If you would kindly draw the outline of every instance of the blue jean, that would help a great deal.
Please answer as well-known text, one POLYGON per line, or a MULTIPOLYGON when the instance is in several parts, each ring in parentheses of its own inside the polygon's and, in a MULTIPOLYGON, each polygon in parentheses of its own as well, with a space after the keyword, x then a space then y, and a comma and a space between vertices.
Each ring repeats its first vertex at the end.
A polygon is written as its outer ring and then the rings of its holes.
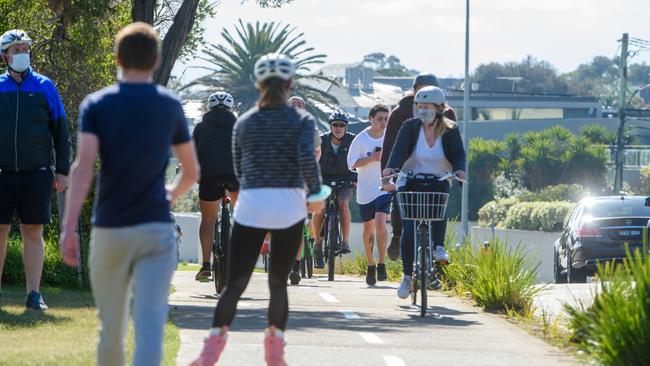
POLYGON ((171 223, 147 223, 128 227, 110 228, 94 228, 92 232, 89 261, 91 285, 100 320, 99 340, 96 363, 100 366, 125 364, 124 341, 126 334, 129 311, 129 302, 133 286, 133 315, 135 326, 135 349, 133 357, 133 365, 159 365, 161 361, 163 334, 168 312, 168 297, 171 279, 177 263, 177 256, 174 227, 171 223))
MULTIPOLYGON (((402 220, 402 234, 400 244, 403 270, 403 274, 409 276, 413 273, 414 251, 414 241, 416 236, 414 232, 415 224, 415 220, 402 220)), ((430 222, 430 236, 432 240, 434 249, 438 246, 444 246, 444 242, 447 223, 446 218, 441 221, 434 221, 430 222)), ((449 191, 449 184, 446 182, 441 182, 436 191, 448 193, 449 191)), ((399 191, 407 191, 400 187, 399 191)))

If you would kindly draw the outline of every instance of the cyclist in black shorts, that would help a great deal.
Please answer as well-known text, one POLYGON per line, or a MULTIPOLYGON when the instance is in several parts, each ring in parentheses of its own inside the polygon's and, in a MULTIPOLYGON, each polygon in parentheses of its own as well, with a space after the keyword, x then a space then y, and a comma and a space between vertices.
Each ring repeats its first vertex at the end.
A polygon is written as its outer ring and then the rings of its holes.
POLYGON ((208 102, 209 111, 203 115, 202 120, 194 129, 193 136, 201 169, 199 188, 199 201, 202 217, 200 227, 200 238, 203 262, 201 268, 196 276, 196 281, 203 281, 210 280, 211 274, 210 259, 215 227, 219 205, 227 190, 230 194, 230 197, 233 207, 236 201, 239 184, 234 173, 231 144, 232 140, 233 127, 236 121, 236 117, 231 110, 234 104, 234 99, 230 94, 222 91, 210 95, 208 102))

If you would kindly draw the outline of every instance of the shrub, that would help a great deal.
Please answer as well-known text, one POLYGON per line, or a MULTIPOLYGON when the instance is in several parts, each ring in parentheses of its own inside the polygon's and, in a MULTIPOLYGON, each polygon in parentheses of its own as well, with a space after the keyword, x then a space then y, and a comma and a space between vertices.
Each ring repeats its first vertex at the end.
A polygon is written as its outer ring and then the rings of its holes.
POLYGON ((192 190, 179 197, 173 209, 174 212, 198 212, 200 211, 198 194, 198 190, 192 190))
POLYGON ((633 254, 627 252, 627 260, 623 266, 609 266, 601 267, 599 273, 602 278, 601 285, 601 292, 597 294, 591 307, 587 308, 583 305, 565 307, 570 319, 569 326, 578 349, 582 351, 596 363, 604 365, 650 365, 650 294, 650 256, 641 254, 638 250, 633 254))
POLYGON ((552 231, 555 222, 562 222, 575 205, 575 203, 563 201, 556 201, 552 202, 520 202, 513 205, 509 209, 503 222, 504 227, 510 229, 541 231, 552 231))
MULTIPOLYGON (((44 285, 60 287, 79 287, 79 275, 76 268, 69 267, 62 262, 58 244, 58 241, 50 241, 46 240, 45 245, 43 268, 41 283, 44 285)), ((24 285, 25 281, 25 276, 22 255, 23 246, 21 237, 14 236, 8 241, 7 252, 3 274, 3 284, 14 285, 24 285)), ((83 238, 82 243, 82 279, 84 289, 89 287, 87 263, 88 247, 88 242, 87 238, 83 238)))
POLYGON ((510 207, 518 202, 517 198, 513 197, 511 198, 503 199, 499 200, 491 201, 487 203, 479 210, 478 215, 478 222, 480 226, 487 227, 491 227, 493 223, 496 226, 502 226, 505 219, 508 211, 510 207))
POLYGON ((641 183, 641 194, 650 195, 650 165, 646 165, 640 169, 641 183))
POLYGON ((451 251, 450 264, 443 269, 449 284, 459 292, 468 294, 481 306, 487 310, 501 312, 508 312, 512 311, 525 316, 531 316, 533 298, 543 289, 536 286, 537 270, 540 264, 534 262, 521 245, 512 247, 496 238, 487 249, 474 246, 468 242, 463 246, 451 251))
POLYGON ((536 192, 531 192, 527 191, 523 192, 518 196, 519 200, 523 202, 554 201, 565 201, 578 202, 585 194, 585 190, 580 184, 558 184, 560 185, 547 186, 536 192))

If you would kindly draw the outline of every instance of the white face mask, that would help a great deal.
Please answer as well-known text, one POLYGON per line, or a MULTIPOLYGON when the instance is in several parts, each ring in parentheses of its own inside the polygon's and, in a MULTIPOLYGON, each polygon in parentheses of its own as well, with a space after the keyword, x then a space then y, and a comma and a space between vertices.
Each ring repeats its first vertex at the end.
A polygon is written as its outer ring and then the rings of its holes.
POLYGON ((416 117, 422 120, 423 123, 431 123, 435 120, 436 113, 434 110, 422 108, 418 108, 416 112, 416 117))
POLYGON ((123 71, 122 67, 118 66, 117 68, 116 79, 119 81, 121 81, 123 77, 123 71))
POLYGON ((12 62, 10 66, 11 69, 19 73, 21 73, 27 70, 30 66, 30 57, 29 53, 20 53, 22 54, 17 54, 13 55, 12 60, 12 62))

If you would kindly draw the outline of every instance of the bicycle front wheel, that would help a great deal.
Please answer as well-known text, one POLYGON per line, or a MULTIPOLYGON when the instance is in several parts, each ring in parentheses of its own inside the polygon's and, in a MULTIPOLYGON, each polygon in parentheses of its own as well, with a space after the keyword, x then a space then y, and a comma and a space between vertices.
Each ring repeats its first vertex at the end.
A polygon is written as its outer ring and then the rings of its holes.
POLYGON ((339 238, 338 237, 338 217, 333 214, 328 223, 328 281, 334 281, 336 252, 338 247, 339 238))
POLYGON ((420 313, 421 317, 425 317, 427 312, 427 287, 429 268, 429 260, 427 240, 426 234, 420 235, 419 242, 420 258, 418 278, 420 290, 420 303, 421 301, 420 313))

